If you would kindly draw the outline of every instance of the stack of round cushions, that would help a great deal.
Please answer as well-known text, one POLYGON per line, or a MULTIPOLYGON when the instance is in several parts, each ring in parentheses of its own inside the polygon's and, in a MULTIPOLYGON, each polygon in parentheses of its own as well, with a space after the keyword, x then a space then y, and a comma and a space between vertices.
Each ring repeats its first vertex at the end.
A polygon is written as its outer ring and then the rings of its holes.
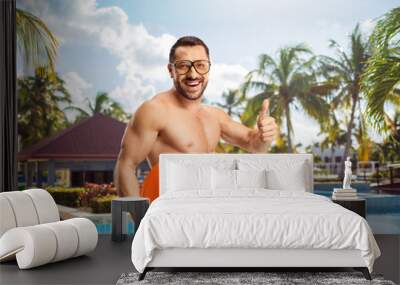
POLYGON ((7 192, 0 193, 0 261, 4 261, 16 258, 18 265, 20 269, 26 269, 82 255, 94 250, 97 244, 98 238, 98 234, 94 223, 85 218, 75 218, 63 221, 60 220, 58 209, 52 197, 46 190, 40 189, 29 189, 31 190, 7 192))

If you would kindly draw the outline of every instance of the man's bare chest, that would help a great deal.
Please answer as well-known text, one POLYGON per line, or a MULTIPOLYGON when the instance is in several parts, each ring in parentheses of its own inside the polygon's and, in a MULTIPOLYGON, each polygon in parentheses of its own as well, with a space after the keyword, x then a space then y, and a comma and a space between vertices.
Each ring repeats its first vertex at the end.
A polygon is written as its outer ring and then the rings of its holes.
POLYGON ((211 114, 205 112, 197 114, 193 114, 186 112, 177 111, 166 119, 165 128, 159 132, 159 141, 182 152, 206 152, 213 151, 216 146, 217 145, 221 135, 220 125, 218 119, 211 114))

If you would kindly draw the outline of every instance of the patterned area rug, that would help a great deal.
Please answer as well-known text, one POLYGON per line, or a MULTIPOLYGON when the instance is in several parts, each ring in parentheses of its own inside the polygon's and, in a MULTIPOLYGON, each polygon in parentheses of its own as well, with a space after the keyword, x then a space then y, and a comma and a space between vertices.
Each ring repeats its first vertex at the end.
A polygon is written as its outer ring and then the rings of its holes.
POLYGON ((220 284, 226 285, 241 284, 269 284, 277 285, 308 284, 341 285, 368 284, 391 285, 396 285, 392 281, 384 280, 382 276, 372 274, 372 281, 366 280, 361 272, 155 272, 149 271, 144 280, 138 281, 139 273, 134 273, 122 274, 116 285, 151 284, 161 285, 166 284, 178 285, 195 284, 211 284, 215 285, 220 284))

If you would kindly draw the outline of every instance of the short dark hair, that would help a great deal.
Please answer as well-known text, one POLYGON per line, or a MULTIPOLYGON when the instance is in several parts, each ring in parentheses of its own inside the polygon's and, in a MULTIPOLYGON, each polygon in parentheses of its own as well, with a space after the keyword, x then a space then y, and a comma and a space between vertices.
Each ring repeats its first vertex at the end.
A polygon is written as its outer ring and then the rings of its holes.
POLYGON ((169 61, 170 63, 174 62, 175 58, 175 52, 178 47, 183 46, 194 46, 198 45, 203 46, 205 50, 208 57, 209 57, 209 50, 206 44, 200 39, 194 36, 184 36, 180 38, 179 38, 171 48, 169 55, 169 61))

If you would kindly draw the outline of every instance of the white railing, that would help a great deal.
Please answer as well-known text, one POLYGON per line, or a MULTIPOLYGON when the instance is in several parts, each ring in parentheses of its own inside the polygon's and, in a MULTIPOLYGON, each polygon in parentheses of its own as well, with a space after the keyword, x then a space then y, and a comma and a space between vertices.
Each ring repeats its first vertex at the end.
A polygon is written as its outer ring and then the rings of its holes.
MULTIPOLYGON (((340 175, 343 170, 343 163, 335 162, 322 162, 318 163, 314 163, 314 174, 316 177, 331 178, 336 178, 340 175)), ((360 178, 369 178, 374 175, 377 171, 378 167, 378 161, 367 161, 365 162, 358 162, 354 170, 353 171, 353 175, 360 178)), ((386 164, 379 164, 379 170, 383 170, 386 169, 386 164)), ((400 163, 399 166, 400 168, 400 163)))
MULTIPOLYGON (((366 178, 370 177, 375 174, 377 170, 377 165, 380 163, 377 161, 359 161, 361 162, 357 162, 357 164, 356 173, 357 177, 362 177, 366 179, 366 178)), ((380 168, 382 168, 385 166, 383 165, 379 165, 380 168)))
MULTIPOLYGON (((365 162, 358 162, 353 170, 353 180, 364 181, 375 185, 388 184, 399 183, 400 179, 400 162, 390 163, 380 163, 377 161, 367 161, 365 162)), ((320 163, 314 163, 314 178, 323 180, 338 179, 341 175, 343 167, 341 163, 322 162, 320 163)))
POLYGON ((341 163, 334 163, 330 162, 324 163, 326 162, 323 162, 319 163, 314 163, 314 177, 319 178, 319 177, 324 178, 338 178, 341 167, 341 163))

